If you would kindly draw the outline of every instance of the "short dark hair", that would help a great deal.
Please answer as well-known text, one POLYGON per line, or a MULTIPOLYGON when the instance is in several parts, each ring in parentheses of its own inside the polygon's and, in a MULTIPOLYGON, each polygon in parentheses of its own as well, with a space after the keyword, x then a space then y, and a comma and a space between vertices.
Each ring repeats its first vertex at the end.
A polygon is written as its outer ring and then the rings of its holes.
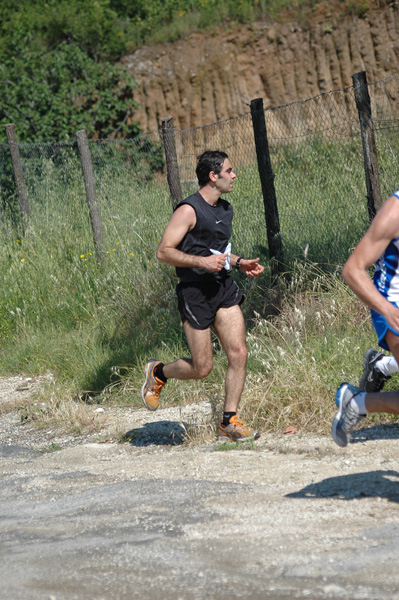
POLYGON ((224 152, 220 150, 207 150, 198 156, 197 161, 196 173, 198 180, 199 186, 202 187, 206 185, 209 181, 209 174, 212 170, 216 174, 220 173, 224 162, 228 155, 224 152))

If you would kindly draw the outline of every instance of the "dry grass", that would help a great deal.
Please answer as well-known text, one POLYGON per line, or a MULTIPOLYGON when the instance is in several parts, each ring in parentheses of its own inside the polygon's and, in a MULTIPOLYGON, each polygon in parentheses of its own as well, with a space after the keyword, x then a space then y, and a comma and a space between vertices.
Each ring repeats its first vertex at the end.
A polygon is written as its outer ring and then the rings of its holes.
POLYGON ((99 433, 104 427, 107 421, 103 412, 97 412, 95 408, 75 398, 61 394, 54 387, 50 390, 45 386, 38 391, 33 397, 18 406, 21 422, 31 422, 36 424, 39 428, 54 427, 60 432, 76 435, 99 433))
MULTIPOLYGON (((328 433, 335 410, 334 396, 337 386, 344 380, 356 383, 361 373, 362 356, 365 350, 375 342, 368 311, 342 282, 339 274, 326 274, 313 265, 299 265, 290 278, 285 281, 278 314, 269 318, 256 314, 249 324, 247 337, 249 356, 246 384, 239 409, 239 415, 252 428, 265 432, 282 432, 290 425, 303 432, 328 433)), ((108 406, 124 406, 142 408, 140 396, 145 360, 144 356, 134 367, 115 372, 116 380, 89 404, 83 400, 56 389, 54 385, 43 388, 37 397, 20 405, 21 420, 34 422, 41 427, 49 425, 77 434, 100 431, 108 423, 104 413, 96 413, 94 404, 108 406)), ((181 382, 171 380, 162 393, 162 407, 196 405, 206 402, 213 408, 209 417, 200 412, 187 429, 186 443, 199 444, 214 441, 223 409, 224 379, 226 360, 224 353, 215 345, 213 372, 206 380, 181 382)), ((171 360, 182 354, 182 347, 164 344, 164 360, 171 360)), ((2 410, 14 409, 15 404, 2 404, 2 410)))

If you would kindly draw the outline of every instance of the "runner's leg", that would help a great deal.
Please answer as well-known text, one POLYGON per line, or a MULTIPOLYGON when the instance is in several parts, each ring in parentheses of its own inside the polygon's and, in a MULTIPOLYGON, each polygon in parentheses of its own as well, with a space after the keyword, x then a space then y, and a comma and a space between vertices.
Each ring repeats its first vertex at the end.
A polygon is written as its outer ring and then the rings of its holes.
POLYGON ((228 365, 225 380, 225 397, 224 412, 237 412, 237 408, 241 397, 245 382, 247 351, 245 336, 245 325, 243 315, 240 307, 237 305, 229 308, 222 308, 217 311, 214 323, 215 331, 220 341, 228 359, 228 365))
POLYGON ((211 371, 213 366, 213 362, 211 338, 211 327, 204 330, 199 330, 194 328, 185 320, 184 328, 191 355, 191 358, 180 358, 175 361, 164 365, 163 371, 166 378, 174 378, 183 380, 190 379, 201 379, 206 377, 211 371))
MULTIPOLYGON (((365 405, 368 412, 399 414, 399 391, 392 391, 388 392, 366 393, 365 405)), ((392 331, 388 330, 385 336, 385 340, 390 350, 398 363, 399 365, 399 336, 394 334, 392 331)))

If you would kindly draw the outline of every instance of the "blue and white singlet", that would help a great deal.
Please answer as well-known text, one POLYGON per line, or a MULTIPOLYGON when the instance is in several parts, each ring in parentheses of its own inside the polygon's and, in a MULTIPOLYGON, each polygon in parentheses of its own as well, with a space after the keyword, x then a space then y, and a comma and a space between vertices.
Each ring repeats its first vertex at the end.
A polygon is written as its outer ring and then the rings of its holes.
MULTIPOLYGON (((391 303, 399 303, 399 235, 396 239, 391 240, 384 253, 377 262, 373 278, 374 285, 381 294, 391 303)), ((396 196, 399 200, 399 190, 391 195, 396 196)))

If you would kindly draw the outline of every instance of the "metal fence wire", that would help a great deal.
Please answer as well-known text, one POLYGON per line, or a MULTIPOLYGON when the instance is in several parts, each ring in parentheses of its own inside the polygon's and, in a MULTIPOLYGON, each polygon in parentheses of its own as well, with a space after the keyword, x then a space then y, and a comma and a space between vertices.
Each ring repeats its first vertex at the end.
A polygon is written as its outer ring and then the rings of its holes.
MULTIPOLYGON (((277 205, 284 264, 288 265, 299 256, 324 265, 341 264, 367 228, 369 221, 361 131, 353 86, 264 111, 277 205)), ((88 140, 94 175, 97 205, 101 219, 104 253, 110 253, 118 243, 133 252, 138 245, 152 256, 173 209, 170 174, 167 170, 168 154, 165 131, 160 129, 129 140, 88 140)), ((269 257, 264 202, 258 168, 252 116, 249 112, 241 116, 198 128, 185 130, 172 128, 178 184, 174 192, 184 197, 197 189, 195 170, 197 156, 205 149, 220 148, 227 152, 238 176, 234 191, 228 196, 235 209, 233 250, 241 255, 259 256, 267 263, 269 257)), ((76 141, 51 143, 17 144, 29 201, 29 228, 51 239, 63 239, 65 244, 79 244, 83 252, 93 251, 93 240, 81 162, 76 141)), ((399 145, 397 130, 399 126, 398 103, 399 77, 395 76, 367 86, 370 97, 378 160, 378 169, 382 200, 399 187, 397 172, 399 145)), ((19 222, 18 195, 10 157, 10 144, 0 144, 1 235, 14 235, 19 222)))

